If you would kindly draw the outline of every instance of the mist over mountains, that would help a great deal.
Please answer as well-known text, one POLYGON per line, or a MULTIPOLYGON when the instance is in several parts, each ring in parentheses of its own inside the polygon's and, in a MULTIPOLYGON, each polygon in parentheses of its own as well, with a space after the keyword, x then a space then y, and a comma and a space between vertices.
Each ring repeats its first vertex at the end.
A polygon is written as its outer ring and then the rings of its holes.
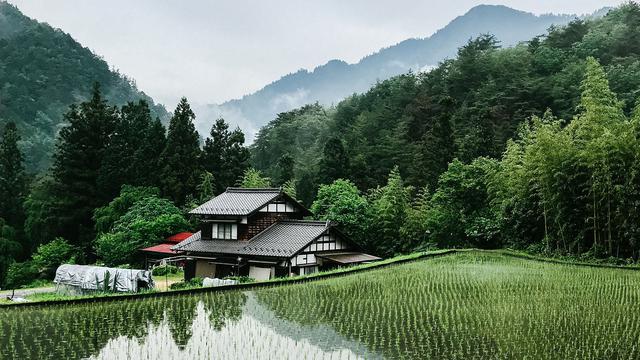
MULTIPOLYGON (((410 71, 423 71, 456 54, 457 49, 471 38, 487 33, 494 34, 500 40, 503 47, 511 46, 544 33, 552 25, 563 25, 574 19, 576 15, 536 15, 499 5, 481 5, 473 8, 463 15, 456 18, 446 26, 429 37, 408 39, 399 43, 362 58, 358 63, 350 64, 340 60, 333 60, 310 71, 302 69, 284 76, 254 93, 218 105, 212 104, 195 108, 199 116, 197 123, 199 131, 206 133, 214 118, 223 117, 228 121, 241 127, 246 132, 248 140, 252 140, 259 128, 274 118, 276 114, 296 108, 306 104, 318 102, 325 105, 335 104, 351 94, 365 91, 378 81, 410 71)), ((603 9, 590 16, 603 15, 607 9, 603 9)))
POLYGON ((26 156, 26 164, 28 172, 37 172, 47 169, 50 163, 57 133, 66 124, 63 116, 70 105, 89 98, 93 82, 99 82, 106 98, 112 105, 121 105, 131 101, 143 99, 149 103, 153 116, 168 121, 168 114, 163 106, 154 103, 153 99, 137 89, 135 82, 111 68, 107 62, 76 41, 68 34, 45 23, 41 23, 24 15, 13 5, 0 0, 0 127, 7 122, 15 122, 19 128, 22 140, 20 144, 26 156))

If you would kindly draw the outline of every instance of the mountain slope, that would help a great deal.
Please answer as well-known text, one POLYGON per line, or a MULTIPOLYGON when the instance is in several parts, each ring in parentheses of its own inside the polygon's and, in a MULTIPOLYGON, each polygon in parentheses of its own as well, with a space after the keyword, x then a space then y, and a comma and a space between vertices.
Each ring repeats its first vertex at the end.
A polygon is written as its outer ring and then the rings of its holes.
MULTIPOLYGON (((572 15, 544 15, 540 16, 502 6, 480 5, 453 20, 445 27, 429 37, 420 39, 409 39, 370 55, 355 64, 348 64, 344 61, 334 60, 316 68, 312 71, 302 70, 287 75, 252 94, 217 105, 211 105, 199 110, 201 119, 210 119, 221 116, 244 129, 248 134, 248 138, 252 139, 258 129, 274 118, 275 114, 318 101, 323 104, 335 103, 353 93, 365 91, 378 81, 412 70, 419 70, 435 66, 441 61, 454 56, 458 48, 464 44, 471 38, 487 33, 495 34, 503 47, 511 46, 545 32, 552 25, 564 25, 576 17, 572 15)), ((209 123, 200 123, 199 130, 208 131, 209 123)))
POLYGON ((110 69, 106 62, 78 43, 69 35, 44 23, 40 23, 23 15, 17 8, 5 2, 0 2, 0 126, 9 121, 15 122, 18 126, 23 140, 21 145, 25 153, 28 171, 35 172, 46 169, 50 162, 57 132, 64 124, 63 115, 71 104, 84 100, 89 95, 92 84, 96 81, 100 82, 106 98, 113 104, 122 104, 140 99, 148 100, 154 116, 164 119, 169 116, 163 106, 154 104, 152 99, 138 90, 133 82, 117 72, 110 69))

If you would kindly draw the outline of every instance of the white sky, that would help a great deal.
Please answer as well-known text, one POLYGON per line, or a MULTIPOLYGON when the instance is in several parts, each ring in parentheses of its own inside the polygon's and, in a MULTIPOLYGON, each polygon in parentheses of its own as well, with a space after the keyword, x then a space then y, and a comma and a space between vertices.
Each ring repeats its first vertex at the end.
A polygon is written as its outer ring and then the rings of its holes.
POLYGON ((623 0, 505 0, 500 2, 469 0, 429 1, 421 0, 315 0, 210 0, 8 0, 28 16, 62 29, 106 60, 110 65, 136 80, 139 88, 172 110, 181 95, 196 103, 218 103, 253 92, 284 75, 302 68, 311 69, 332 59, 342 59, 348 62, 357 62, 361 57, 411 37, 426 37, 472 7, 483 3, 500 4, 535 13, 590 13, 602 7, 619 5, 623 0))

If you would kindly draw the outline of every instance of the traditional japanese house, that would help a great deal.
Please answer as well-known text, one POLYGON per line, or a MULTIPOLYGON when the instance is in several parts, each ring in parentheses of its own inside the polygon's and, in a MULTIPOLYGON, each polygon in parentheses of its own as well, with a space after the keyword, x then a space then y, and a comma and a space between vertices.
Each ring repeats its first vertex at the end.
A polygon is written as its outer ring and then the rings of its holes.
POLYGON ((274 188, 248 189, 238 188, 229 188, 224 192, 189 212, 200 218, 200 230, 170 249, 182 253, 187 260, 184 276, 188 279, 195 276, 222 277, 234 275, 247 276, 260 280, 295 274, 307 274, 330 268, 379 260, 379 258, 364 253, 359 245, 353 242, 337 229, 334 222, 303 220, 305 216, 311 215, 310 211, 280 189, 274 188))

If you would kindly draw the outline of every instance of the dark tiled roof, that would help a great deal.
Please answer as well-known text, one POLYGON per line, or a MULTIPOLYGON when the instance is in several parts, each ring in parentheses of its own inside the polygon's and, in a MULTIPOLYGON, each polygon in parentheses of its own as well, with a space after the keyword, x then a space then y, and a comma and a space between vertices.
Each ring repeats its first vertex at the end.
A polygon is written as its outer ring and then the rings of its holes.
POLYGON ((221 194, 192 210, 189 214, 206 215, 226 215, 245 216, 259 209, 282 194, 281 189, 275 188, 246 189, 242 188, 228 188, 225 192, 221 194))
POLYGON ((222 240, 202 240, 200 231, 194 234, 194 235, 182 242, 172 248, 174 250, 203 253, 215 253, 239 255, 269 256, 272 257, 290 257, 302 249, 307 245, 326 231, 332 224, 322 221, 287 220, 275 223, 248 241, 222 240))

